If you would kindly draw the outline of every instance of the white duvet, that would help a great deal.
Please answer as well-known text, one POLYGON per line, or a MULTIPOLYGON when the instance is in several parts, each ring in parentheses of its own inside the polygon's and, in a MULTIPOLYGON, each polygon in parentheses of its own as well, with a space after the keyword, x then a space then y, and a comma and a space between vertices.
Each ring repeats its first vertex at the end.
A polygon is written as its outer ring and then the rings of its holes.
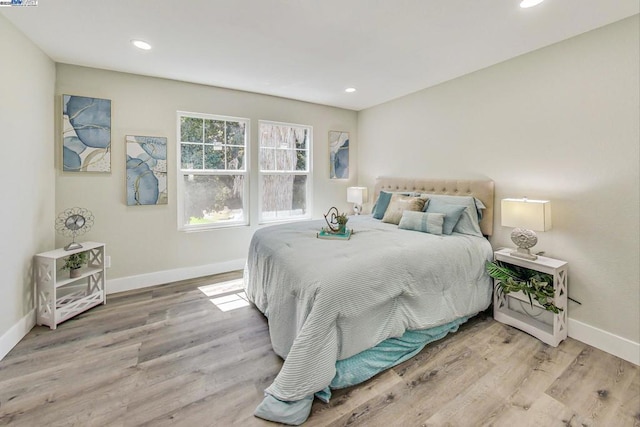
POLYGON ((266 392, 283 401, 295 401, 312 395, 328 386, 335 375, 335 361, 350 357, 391 337, 401 336, 406 329, 424 329, 444 324, 463 316, 472 315, 487 308, 490 304, 492 289, 491 281, 485 270, 485 261, 492 258, 492 248, 485 238, 459 234, 439 236, 401 229, 394 225, 383 223, 368 216, 351 217, 348 225, 355 231, 349 241, 317 239, 316 234, 325 221, 311 221, 272 226, 257 230, 251 242, 244 279, 247 296, 268 318, 271 339, 274 351, 285 360, 281 370, 266 392))

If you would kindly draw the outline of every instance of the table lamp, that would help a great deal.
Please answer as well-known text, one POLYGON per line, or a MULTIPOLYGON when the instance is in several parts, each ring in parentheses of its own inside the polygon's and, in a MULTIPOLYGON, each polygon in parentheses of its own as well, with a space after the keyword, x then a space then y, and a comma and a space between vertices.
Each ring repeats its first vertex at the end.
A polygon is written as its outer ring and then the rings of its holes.
POLYGON ((350 203, 355 203, 353 208, 356 215, 360 215, 362 208, 362 204, 367 201, 368 193, 367 187, 347 187, 347 201, 350 203))
POLYGON ((551 229, 551 205, 550 201, 544 200, 530 200, 526 198, 518 199, 509 198, 501 200, 501 214, 502 216, 501 225, 507 227, 516 227, 511 234, 511 238, 518 248, 510 253, 511 256, 532 260, 538 259, 536 255, 530 253, 530 248, 536 245, 538 240, 535 231, 546 231, 551 229))

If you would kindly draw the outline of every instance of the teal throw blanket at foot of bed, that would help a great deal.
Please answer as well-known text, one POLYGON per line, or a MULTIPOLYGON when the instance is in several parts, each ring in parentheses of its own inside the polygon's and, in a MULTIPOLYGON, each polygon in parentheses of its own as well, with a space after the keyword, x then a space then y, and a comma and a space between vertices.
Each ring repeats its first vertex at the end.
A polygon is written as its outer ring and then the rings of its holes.
POLYGON ((411 358, 421 351, 427 344, 445 337, 448 333, 457 331, 460 325, 467 321, 470 317, 463 317, 442 325, 422 330, 408 330, 401 337, 386 339, 376 346, 361 352, 347 359, 339 360, 336 364, 336 374, 330 385, 331 389, 343 388, 364 382, 382 371, 397 365, 411 358))
MULTIPOLYGON (((460 318, 440 326, 422 330, 408 330, 401 337, 384 340, 376 346, 361 352, 347 359, 341 360, 336 363, 336 375, 329 386, 314 395, 320 400, 328 404, 331 397, 331 389, 343 388, 362 383, 383 371, 404 362, 419 353, 427 344, 445 337, 448 333, 457 331, 460 325, 467 321, 471 316, 460 318)), ((292 402, 281 401, 266 393, 264 400, 255 410, 254 415, 267 420, 290 425, 299 425, 305 422, 310 413, 314 396, 309 396, 301 400, 292 402)))

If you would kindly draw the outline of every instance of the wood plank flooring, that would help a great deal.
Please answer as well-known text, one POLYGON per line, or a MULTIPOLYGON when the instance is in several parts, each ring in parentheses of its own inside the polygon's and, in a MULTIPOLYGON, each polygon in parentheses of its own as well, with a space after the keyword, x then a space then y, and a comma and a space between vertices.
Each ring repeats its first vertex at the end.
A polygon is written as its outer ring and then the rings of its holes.
MULTIPOLYGON (((263 390, 272 382, 283 362, 272 352, 266 319, 252 306, 222 312, 197 287, 241 278, 239 271, 108 296, 107 305, 98 306, 62 324, 54 331, 37 325, 0 363, 0 426, 275 426, 252 415, 263 396, 263 390)), ((420 354, 358 386, 335 391, 329 405, 315 400, 307 426, 640 426, 640 367, 569 338, 555 349, 518 330, 495 321, 483 313, 462 326, 458 332, 427 346, 420 354)))

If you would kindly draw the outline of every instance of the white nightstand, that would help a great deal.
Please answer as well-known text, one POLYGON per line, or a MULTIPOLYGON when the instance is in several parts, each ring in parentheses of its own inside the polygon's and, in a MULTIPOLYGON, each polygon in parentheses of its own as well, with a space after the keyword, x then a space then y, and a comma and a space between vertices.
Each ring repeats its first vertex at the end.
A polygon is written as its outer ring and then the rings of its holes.
POLYGON ((494 260, 552 275, 555 293, 553 302, 557 307, 562 309, 559 313, 555 314, 544 309, 533 299, 534 307, 532 308, 528 297, 521 293, 498 294, 496 290, 497 280, 494 284, 494 318, 498 321, 515 327, 529 334, 554 347, 567 337, 567 304, 568 282, 568 262, 540 256, 535 260, 528 260, 511 256, 511 249, 502 249, 494 252, 494 260))
POLYGON ((106 304, 106 295, 105 284, 106 280, 105 263, 105 244, 96 242, 82 242, 82 248, 70 250, 58 249, 35 255, 34 275, 37 292, 37 325, 48 325, 52 329, 56 329, 58 324, 98 304, 106 304), (68 273, 61 270, 65 260, 69 255, 86 251, 88 255, 88 264, 82 268, 78 277, 70 278, 68 273))

